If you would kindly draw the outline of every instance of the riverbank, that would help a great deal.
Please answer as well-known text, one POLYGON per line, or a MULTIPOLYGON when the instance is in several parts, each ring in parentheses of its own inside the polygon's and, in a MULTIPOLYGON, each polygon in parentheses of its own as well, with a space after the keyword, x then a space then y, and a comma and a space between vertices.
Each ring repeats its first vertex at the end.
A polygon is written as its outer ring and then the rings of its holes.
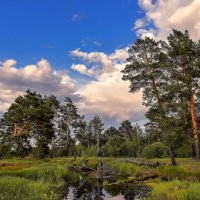
MULTIPOLYGON (((200 199, 200 164, 190 159, 177 159, 178 163, 177 167, 170 166, 170 159, 165 159, 151 160, 147 162, 155 162, 157 161, 161 164, 157 167, 152 167, 139 165, 131 163, 119 158, 77 158, 76 160, 73 158, 62 158, 38 160, 29 158, 24 159, 11 159, 0 161, 0 199, 5 200, 21 200, 19 199, 28 200, 34 200, 38 199, 45 200, 51 200, 62 199, 63 191, 65 191, 65 196, 70 190, 72 183, 76 184, 80 177, 80 172, 72 172, 69 167, 73 166, 79 169, 84 164, 90 168, 96 170, 99 162, 103 163, 103 166, 112 174, 112 181, 103 180, 101 185, 114 196, 115 192, 112 193, 112 185, 115 188, 122 188, 124 184, 129 184, 130 188, 135 184, 141 184, 146 187, 151 188, 151 191, 145 199, 164 200, 162 199, 173 200, 196 200, 200 199), (148 179, 143 180, 146 175, 148 179), (152 177, 148 175, 157 175, 152 177)), ((96 178, 97 173, 91 172, 86 176, 96 178)))

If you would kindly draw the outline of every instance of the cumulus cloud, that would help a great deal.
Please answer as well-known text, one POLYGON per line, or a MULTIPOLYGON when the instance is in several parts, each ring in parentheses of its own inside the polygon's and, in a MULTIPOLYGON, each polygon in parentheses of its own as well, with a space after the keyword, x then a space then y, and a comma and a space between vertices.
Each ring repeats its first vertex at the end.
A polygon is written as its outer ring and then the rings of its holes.
POLYGON ((75 94, 79 96, 81 100, 78 104, 80 111, 85 114, 98 113, 105 116, 116 119, 120 121, 127 119, 131 119, 134 121, 144 119, 144 115, 145 109, 142 105, 142 97, 141 93, 133 94, 129 93, 129 83, 121 80, 122 76, 121 70, 125 67, 128 54, 126 49, 117 50, 113 53, 109 55, 101 52, 90 52, 92 53, 83 52, 79 50, 72 51, 71 54, 86 63, 91 63, 96 79, 79 88, 75 94), (99 74, 99 68, 103 69, 99 74), (95 73, 97 69, 98 73, 95 73))
POLYGON ((71 51, 71 55, 78 58, 84 62, 88 63, 89 64, 93 64, 93 69, 97 72, 98 72, 99 75, 99 71, 107 73, 107 72, 111 72, 116 69, 115 68, 113 65, 114 64, 119 64, 124 63, 128 55, 127 51, 122 49, 123 50, 116 50, 115 53, 108 55, 102 52, 91 52, 89 53, 80 51, 80 49, 75 49, 77 50, 71 51))
POLYGON ((197 40, 199 39, 200 31, 200 11, 199 13, 200 5, 200 0, 158 0, 154 1, 150 0, 139 0, 139 4, 146 14, 146 18, 151 19, 155 28, 146 28, 144 23, 142 23, 142 19, 138 19, 135 24, 135 26, 137 29, 137 34, 141 36, 147 35, 148 36, 155 37, 161 39, 165 39, 169 33, 173 29, 177 29, 182 31, 189 30, 192 37, 197 40))
POLYGON ((105 72, 108 71, 112 70, 112 62, 109 58, 108 55, 102 52, 94 52, 88 53, 80 51, 80 49, 75 49, 77 50, 71 51, 71 55, 80 59, 85 62, 89 64, 95 63, 100 64, 96 66, 96 68, 100 66, 105 72))
POLYGON ((84 64, 75 64, 77 65, 73 64, 71 67, 71 69, 72 69, 81 73, 81 74, 88 75, 90 76, 94 74, 94 71, 92 69, 88 69, 84 64))
POLYGON ((71 94, 75 92, 75 87, 74 82, 68 75, 67 71, 61 71, 53 70, 51 66, 47 60, 41 59, 37 64, 31 65, 27 65, 21 68, 16 68, 17 60, 9 59, 3 62, 0 62, 0 90, 1 94, 0 99, 0 112, 4 112, 17 96, 24 94, 27 89, 36 90, 36 91, 46 95, 53 94, 57 95, 59 97, 71 94))
POLYGON ((144 17, 146 18, 137 19, 135 22, 135 24, 133 30, 135 30, 143 28, 149 25, 151 21, 151 20, 152 19, 148 18, 144 17))

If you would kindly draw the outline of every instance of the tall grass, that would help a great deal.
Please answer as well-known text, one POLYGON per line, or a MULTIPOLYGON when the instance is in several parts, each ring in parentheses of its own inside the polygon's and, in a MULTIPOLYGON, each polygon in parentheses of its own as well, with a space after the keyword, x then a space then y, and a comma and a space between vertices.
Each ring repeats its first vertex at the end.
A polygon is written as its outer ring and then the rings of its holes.
POLYGON ((140 166, 131 163, 123 162, 123 159, 109 158, 99 158, 93 157, 91 158, 84 157, 76 159, 70 158, 60 158, 39 160, 31 159, 16 159, 0 161, 0 200, 51 200, 58 199, 56 193, 62 192, 58 189, 64 185, 63 178, 68 183, 75 183, 79 179, 79 175, 73 173, 68 170, 68 166, 74 165, 78 168, 85 162, 90 168, 96 168, 99 161, 103 162, 106 168, 113 169, 118 172, 120 180, 128 176, 134 179, 135 177, 142 176, 149 173, 154 173, 159 174, 160 178, 161 179, 151 180, 147 183, 153 188, 152 199, 155 200, 200 200, 200 177, 200 164, 190 159, 178 159, 179 165, 175 167, 169 166, 169 159, 159 159, 161 166, 153 169, 148 167, 140 166), (166 179, 169 182, 165 182, 166 179))
POLYGON ((45 183, 49 182, 51 183, 55 183, 59 182, 62 177, 62 176, 66 175, 67 171, 63 167, 59 166, 48 166, 44 167, 37 167, 39 168, 34 167, 17 170, 11 171, 13 170, 1 170, 0 172, 0 176, 8 176, 25 178, 33 180, 39 180, 44 182, 45 183))
POLYGON ((52 187, 48 184, 46 183, 45 185, 43 182, 37 181, 33 181, 23 178, 15 177, 5 176, 0 178, 0 199, 3 200, 44 200, 48 198, 49 200, 51 199, 52 200, 56 199, 56 194, 55 194, 52 192, 49 191, 51 190, 50 187, 52 187))
POLYGON ((175 166, 177 167, 171 166, 162 166, 157 168, 158 172, 161 178, 165 180, 173 180, 175 179, 180 180, 197 181, 197 182, 200 181, 200 170, 199 168, 195 169, 192 169, 192 170, 182 166, 175 166))
POLYGON ((174 180, 175 181, 165 182, 161 182, 156 185, 153 190, 152 197, 148 199, 155 200, 200 200, 200 183, 193 183, 184 181, 174 180))

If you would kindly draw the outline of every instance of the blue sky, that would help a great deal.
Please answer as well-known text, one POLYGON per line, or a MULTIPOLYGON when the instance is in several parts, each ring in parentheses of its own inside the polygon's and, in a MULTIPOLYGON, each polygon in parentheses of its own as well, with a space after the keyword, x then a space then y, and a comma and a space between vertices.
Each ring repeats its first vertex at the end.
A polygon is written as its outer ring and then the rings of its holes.
POLYGON ((69 95, 78 107, 80 114, 86 115, 91 117, 98 113, 103 118, 106 123, 111 125, 118 124, 123 120, 129 119, 133 123, 138 122, 142 124, 145 120, 144 116, 146 109, 142 104, 142 96, 141 92, 134 94, 129 93, 129 82, 122 81, 122 75, 121 71, 127 63, 126 59, 128 56, 127 49, 129 45, 133 44, 137 37, 149 36, 155 39, 161 39, 165 40, 172 28, 184 31, 188 29, 193 39, 199 39, 200 31, 200 0, 194 0, 94 0, 0 0, 0 103, 0 113, 4 113, 17 96, 24 94, 27 89, 30 89, 46 95, 55 94, 60 100, 69 95))
POLYGON ((137 1, 133 0, 100 0, 28 0, 0 0, 0 25, 1 29, 0 46, 0 56, 1 60, 12 58, 18 60, 18 66, 32 63, 41 58, 45 58, 56 68, 69 68, 72 63, 71 57, 69 55, 69 51, 79 48, 84 51, 102 51, 106 53, 111 53, 114 49, 126 46, 135 40, 135 35, 132 30, 134 21, 142 15, 141 10, 138 6, 137 1))

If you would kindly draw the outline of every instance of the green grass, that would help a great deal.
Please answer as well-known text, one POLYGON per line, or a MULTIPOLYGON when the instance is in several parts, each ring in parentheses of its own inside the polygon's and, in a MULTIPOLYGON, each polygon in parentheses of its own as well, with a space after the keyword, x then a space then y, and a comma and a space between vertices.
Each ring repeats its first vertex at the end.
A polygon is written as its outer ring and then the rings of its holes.
POLYGON ((158 180, 156 181, 158 182, 150 183, 148 184, 153 187, 152 197, 148 199, 155 200, 200 200, 200 183, 191 183, 191 182, 175 180, 167 182, 162 182, 158 180))
POLYGON ((56 166, 57 167, 50 166, 46 166, 48 167, 44 167, 36 168, 36 167, 24 169, 16 170, 18 171, 4 170, 0 171, 0 176, 9 176, 25 178, 33 180, 39 180, 45 182, 45 183, 48 182, 56 183, 59 182, 60 178, 64 175, 66 174, 66 170, 64 170, 64 168, 56 166))
POLYGON ((30 158, 22 159, 11 159, 0 161, 0 200, 42 200, 58 200, 59 188, 64 185, 63 178, 68 182, 75 182, 79 179, 78 175, 70 172, 67 168, 72 165, 79 167, 84 163, 85 163, 92 168, 96 168, 98 162, 102 161, 107 168, 115 169, 119 175, 122 175, 122 183, 124 175, 126 180, 133 180, 138 177, 144 175, 142 174, 151 172, 159 174, 159 178, 154 180, 149 180, 145 183, 152 187, 153 190, 151 200, 200 200, 200 164, 190 159, 177 159, 178 164, 176 167, 170 166, 170 159, 154 159, 153 162, 158 160, 161 164, 161 166, 154 168, 140 166, 130 163, 124 162, 123 159, 109 158, 98 158, 94 157, 90 158, 83 157, 75 159, 73 158, 61 158, 38 160, 30 158))
POLYGON ((50 200, 56 199, 56 194, 52 192, 51 191, 51 186, 48 184, 44 184, 43 182, 37 181, 38 182, 34 181, 28 180, 24 178, 14 177, 6 176, 4 176, 0 178, 0 199, 3 200, 39 200, 52 199, 50 200))

